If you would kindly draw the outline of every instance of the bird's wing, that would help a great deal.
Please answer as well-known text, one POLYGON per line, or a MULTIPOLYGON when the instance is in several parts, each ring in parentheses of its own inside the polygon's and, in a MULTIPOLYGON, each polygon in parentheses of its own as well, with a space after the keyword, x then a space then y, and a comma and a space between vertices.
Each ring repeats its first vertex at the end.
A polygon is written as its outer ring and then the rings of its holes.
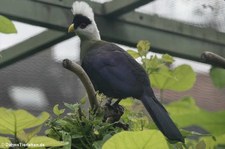
POLYGON ((119 47, 113 44, 107 43, 102 45, 95 48, 95 49, 88 53, 82 64, 86 70, 94 84, 98 87, 98 89, 104 93, 112 94, 112 95, 128 97, 129 96, 137 97, 142 93, 142 89, 145 83, 147 86, 149 83, 148 77, 142 67, 129 55, 123 50, 119 47))

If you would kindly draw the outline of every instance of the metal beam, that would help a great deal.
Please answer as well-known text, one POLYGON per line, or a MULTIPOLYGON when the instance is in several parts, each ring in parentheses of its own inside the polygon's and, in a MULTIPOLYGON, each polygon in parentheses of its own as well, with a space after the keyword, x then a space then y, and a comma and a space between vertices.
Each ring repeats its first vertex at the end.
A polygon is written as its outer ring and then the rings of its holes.
MULTIPOLYGON (((65 8, 71 9, 72 5, 75 0, 57 0, 59 1, 53 0, 30 0, 38 3, 46 4, 47 5, 60 7, 65 8)), ((87 3, 93 8, 94 8, 94 13, 100 15, 105 15, 105 11, 103 5, 100 4, 96 2, 88 0, 81 0, 87 3)))
MULTIPOLYGON (((98 15, 95 17, 100 31, 103 39, 133 46, 141 39, 146 39, 150 41, 152 46, 153 51, 158 52, 164 52, 173 54, 180 57, 192 59, 200 61, 200 56, 203 51, 207 50, 213 52, 217 54, 225 57, 225 34, 212 30, 195 27, 179 22, 142 14, 135 12, 131 12, 133 13, 126 14, 118 18, 109 18, 98 15)), ((68 26, 72 20, 73 16, 72 16, 69 8, 33 1, 25 0, 0 0, 0 13, 4 14, 7 16, 20 21, 29 22, 35 25, 40 25, 49 28, 56 29, 62 31, 66 31, 68 26), (11 11, 8 11, 11 7, 12 2, 16 7, 16 9, 11 9, 11 11)))
POLYGON ((72 23, 72 14, 70 10, 71 9, 59 7, 47 5, 43 3, 39 3, 34 1, 26 0, 1 0, 0 3, 0 14, 4 15, 12 19, 34 25, 41 26, 52 29, 54 29, 62 31, 67 32, 67 29, 64 27, 67 26, 72 23))
POLYGON ((153 1, 154 0, 114 0, 112 1, 107 3, 103 3, 104 10, 105 15, 112 17, 117 17, 121 15, 125 14, 129 12, 134 11, 134 9, 135 9, 141 6, 149 3, 153 1))
POLYGON ((179 34, 183 36, 187 36, 191 38, 197 39, 204 40, 207 42, 213 42, 217 44, 220 44, 225 45, 224 38, 225 40, 225 33, 222 33, 210 28, 202 28, 187 24, 173 20, 169 19, 161 18, 155 15, 149 15, 137 12, 132 12, 119 17, 119 20, 134 24, 143 26, 144 27, 152 28, 157 30, 161 30, 166 32, 170 32, 172 34, 179 34))
POLYGON ((69 35, 59 31, 48 30, 46 31, 41 33, 35 36, 30 38, 25 41, 20 43, 0 52, 1 57, 0 62, 0 68, 1 68, 18 61, 31 55, 41 51, 50 47, 63 40, 70 38, 70 36, 69 35))
POLYGON ((96 19, 99 25, 100 30, 104 39, 126 45, 135 46, 138 41, 142 39, 148 39, 151 43, 152 51, 159 53, 168 53, 180 57, 194 60, 201 61, 200 57, 203 52, 207 50, 216 53, 221 56, 225 57, 225 43, 212 42, 201 39, 188 36, 180 34, 177 34, 165 31, 138 25, 129 23, 124 23, 123 21, 119 21, 109 20, 97 17, 96 19))
MULTIPOLYGON (((117 17, 126 13, 133 11, 137 8, 141 6, 149 3, 155 0, 125 0, 123 1, 119 0, 115 0, 108 2, 100 4, 89 0, 82 0, 88 3, 94 9, 94 13, 98 15, 102 15, 114 17, 117 17)), ((74 0, 61 1, 51 0, 31 0, 33 1, 56 6, 66 8, 71 8, 71 6, 74 1, 74 0)))

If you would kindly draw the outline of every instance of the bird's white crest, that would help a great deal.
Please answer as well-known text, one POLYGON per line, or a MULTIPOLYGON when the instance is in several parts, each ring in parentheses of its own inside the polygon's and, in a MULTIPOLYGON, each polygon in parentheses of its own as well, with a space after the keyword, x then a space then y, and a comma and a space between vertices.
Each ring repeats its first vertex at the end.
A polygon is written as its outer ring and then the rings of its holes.
POLYGON ((72 6, 72 11, 73 15, 80 14, 87 17, 91 20, 94 20, 94 14, 92 9, 86 2, 80 1, 75 1, 72 6))

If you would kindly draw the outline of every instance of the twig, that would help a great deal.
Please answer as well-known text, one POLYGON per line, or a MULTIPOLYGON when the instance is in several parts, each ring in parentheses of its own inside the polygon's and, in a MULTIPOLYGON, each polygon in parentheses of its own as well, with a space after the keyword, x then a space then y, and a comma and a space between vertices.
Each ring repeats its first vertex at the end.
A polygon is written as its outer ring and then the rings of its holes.
POLYGON ((222 57, 214 53, 206 51, 207 52, 202 53, 201 58, 204 62, 211 64, 215 66, 220 67, 225 69, 225 58, 222 57))
POLYGON ((92 109, 95 110, 100 107, 99 106, 99 105, 95 95, 95 90, 92 83, 89 78, 88 76, 81 66, 75 63, 74 63, 68 59, 64 59, 66 60, 63 60, 63 67, 73 72, 79 77, 83 84, 87 92, 90 104, 92 109))

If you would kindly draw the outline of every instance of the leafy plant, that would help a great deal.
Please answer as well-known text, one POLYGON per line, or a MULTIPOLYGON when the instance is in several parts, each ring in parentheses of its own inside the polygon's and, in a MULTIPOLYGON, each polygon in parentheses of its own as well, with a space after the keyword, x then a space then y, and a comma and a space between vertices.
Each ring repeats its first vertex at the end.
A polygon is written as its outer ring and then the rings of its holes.
MULTIPOLYGON (((199 142, 204 142, 204 143, 206 147, 204 148, 214 148, 220 146, 225 146, 225 137, 224 139, 225 131, 225 120, 222 118, 225 117, 225 111, 211 112, 202 109, 197 106, 194 99, 190 97, 186 97, 178 101, 171 103, 168 105, 166 107, 172 118, 179 126, 185 128, 183 127, 197 126, 206 131, 206 134, 193 134, 199 136, 198 142, 197 140, 195 144, 193 140, 189 140, 189 144, 196 145, 199 143, 201 144, 198 146, 202 146, 200 145, 204 144, 199 142)), ((185 134, 188 138, 189 135, 194 135, 189 132, 185 134)))
POLYGON ((0 16, 0 33, 10 34, 11 33, 16 33, 17 31, 13 23, 12 22, 12 21, 5 17, 1 15, 0 16))
POLYGON ((220 135, 225 134, 225 119, 222 118, 225 117, 225 111, 211 112, 204 110, 200 108, 196 105, 195 101, 196 100, 191 97, 186 97, 178 101, 173 102, 166 106, 166 107, 169 112, 171 116, 177 124, 181 127, 193 126, 198 126, 202 128, 208 132, 213 135, 220 135))
MULTIPOLYGON (((135 58, 141 58, 142 65, 148 74, 151 81, 151 85, 156 88, 158 88, 161 92, 161 94, 164 90, 181 91, 185 91, 192 88, 196 80, 196 75, 192 68, 188 65, 183 64, 174 68, 173 69, 172 65, 175 61, 173 57, 167 54, 163 54, 160 58, 156 55, 149 58, 147 54, 150 49, 150 43, 147 41, 139 41, 137 45, 137 47, 138 51, 128 50, 128 53, 135 58)), ((162 99, 162 93, 160 98, 162 99)))
MULTIPOLYGON (((225 134, 224 130, 225 122, 223 118, 225 115, 225 111, 217 112, 209 112, 202 109, 197 106, 194 99, 190 97, 185 97, 185 98, 169 104, 165 106, 175 123, 180 127, 184 127, 197 126, 203 129, 208 132, 204 134, 192 131, 180 130, 182 134, 185 138, 185 145, 179 143, 171 144, 161 133, 152 122, 147 120, 145 115, 138 115, 141 117, 133 117, 129 114, 129 108, 127 113, 124 114, 129 116, 122 117, 123 120, 128 118, 133 124, 129 126, 135 125, 139 127, 130 127, 131 132, 121 132, 116 134, 112 137, 103 145, 103 149, 114 148, 128 148, 132 149, 141 148, 179 148, 202 149, 221 148, 225 147, 225 134), (140 126, 144 126, 141 132, 140 130, 140 126), (142 122, 140 121, 142 118, 142 122), (150 128, 150 130, 146 130, 150 128)), ((128 99, 122 102, 122 104, 127 107, 137 106, 137 102, 128 99)), ((135 107, 135 112, 139 113, 140 111, 135 107)))
POLYGON ((124 108, 124 113, 122 117, 121 118, 123 122, 129 125, 129 130, 134 131, 138 131, 147 129, 151 128, 152 125, 150 124, 154 124, 150 117, 145 114, 144 108, 142 104, 139 100, 132 99, 130 98, 126 98, 128 99, 123 99, 120 103, 124 108))
POLYGON ((43 112, 37 117, 36 117, 24 110, 13 110, 4 108, 0 108, 0 133, 4 136, 0 136, 0 148, 9 148, 11 144, 12 145, 15 145, 15 148, 32 148, 37 147, 42 148, 46 147, 59 146, 63 146, 64 144, 53 139, 45 136, 37 136, 37 135, 41 129, 41 127, 45 121, 49 118, 49 114, 45 112, 43 112))
POLYGON ((66 146, 64 146, 64 149, 76 148, 78 149, 82 148, 83 149, 97 148, 95 149, 101 148, 101 147, 106 140, 116 133, 121 131, 122 129, 118 127, 115 127, 115 123, 110 124, 112 123, 103 122, 103 115, 99 115, 99 113, 96 113, 92 111, 88 111, 88 113, 85 113, 85 111, 81 110, 81 104, 77 103, 78 104, 69 104, 65 103, 64 106, 65 104, 66 109, 70 111, 71 112, 65 114, 65 109, 59 109, 57 104, 53 109, 55 110, 53 110, 56 116, 57 117, 53 119, 53 118, 48 121, 47 125, 49 128, 46 132, 47 136, 57 139, 58 140, 67 141, 70 143, 66 146))

